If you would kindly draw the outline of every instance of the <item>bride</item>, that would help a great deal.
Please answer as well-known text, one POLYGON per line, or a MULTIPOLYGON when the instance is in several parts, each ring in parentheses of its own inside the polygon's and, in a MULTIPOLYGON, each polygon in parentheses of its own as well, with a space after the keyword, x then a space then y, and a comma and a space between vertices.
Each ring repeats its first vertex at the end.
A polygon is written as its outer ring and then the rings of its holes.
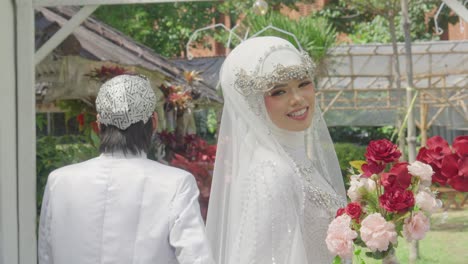
POLYGON ((245 41, 233 50, 225 60, 220 73, 220 79, 225 102, 222 118, 207 223, 207 232, 217 264, 270 263, 284 264, 321 263, 331 263, 333 258, 328 252, 325 242, 326 232, 329 223, 334 217, 337 209, 345 205, 345 189, 333 145, 319 108, 315 103, 315 94, 313 81, 314 65, 309 56, 299 51, 288 41, 275 37, 257 37, 245 41))

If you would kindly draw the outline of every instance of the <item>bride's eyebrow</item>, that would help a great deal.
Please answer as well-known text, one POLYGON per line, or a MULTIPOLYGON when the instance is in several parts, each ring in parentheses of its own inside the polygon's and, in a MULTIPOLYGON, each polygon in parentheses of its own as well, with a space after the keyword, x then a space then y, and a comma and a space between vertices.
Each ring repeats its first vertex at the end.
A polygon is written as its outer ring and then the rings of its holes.
POLYGON ((277 84, 273 86, 270 90, 273 90, 287 87, 287 84, 281 83, 283 84, 277 84))

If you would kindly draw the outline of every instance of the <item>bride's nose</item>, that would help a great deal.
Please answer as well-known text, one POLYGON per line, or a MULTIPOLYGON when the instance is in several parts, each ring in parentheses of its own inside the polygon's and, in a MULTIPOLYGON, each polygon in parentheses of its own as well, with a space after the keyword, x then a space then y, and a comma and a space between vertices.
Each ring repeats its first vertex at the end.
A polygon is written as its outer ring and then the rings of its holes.
POLYGON ((291 93, 290 104, 292 105, 296 105, 301 103, 304 98, 303 97, 301 93, 299 88, 294 87, 294 88, 291 89, 291 93))

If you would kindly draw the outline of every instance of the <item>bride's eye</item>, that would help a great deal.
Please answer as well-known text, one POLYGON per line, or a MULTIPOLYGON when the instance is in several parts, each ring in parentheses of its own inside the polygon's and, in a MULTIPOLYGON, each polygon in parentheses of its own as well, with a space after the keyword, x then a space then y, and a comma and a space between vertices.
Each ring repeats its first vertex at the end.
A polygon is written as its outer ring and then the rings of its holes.
POLYGON ((313 83, 309 80, 305 80, 307 81, 304 81, 299 84, 299 88, 304 88, 312 84, 313 83))
POLYGON ((276 89, 274 90, 269 92, 268 94, 271 96, 278 96, 282 95, 286 93, 284 90, 280 89, 276 89))

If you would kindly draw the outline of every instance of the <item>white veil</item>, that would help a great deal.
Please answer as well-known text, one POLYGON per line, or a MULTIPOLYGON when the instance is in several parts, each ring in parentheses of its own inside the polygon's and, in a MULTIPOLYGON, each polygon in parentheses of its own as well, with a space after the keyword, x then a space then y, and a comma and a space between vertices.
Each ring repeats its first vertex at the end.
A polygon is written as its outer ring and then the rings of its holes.
MULTIPOLYGON (((220 74, 220 80, 225 102, 218 140, 217 154, 211 190, 207 222, 207 233, 217 264, 246 263, 242 261, 233 261, 233 255, 240 254, 235 252, 235 238, 253 236, 259 231, 255 229, 258 222, 275 228, 270 241, 261 241, 262 245, 244 245, 244 248, 261 247, 270 251, 264 254, 273 262, 286 263, 292 252, 278 250, 291 242, 274 238, 275 234, 295 232, 290 228, 297 222, 303 225, 300 218, 304 196, 302 182, 297 179, 285 182, 276 182, 278 178, 265 179, 264 175, 275 174, 289 174, 294 175, 295 163, 286 152, 271 130, 271 123, 266 112, 264 101, 264 91, 248 91, 253 87, 269 81, 260 77, 270 77, 278 67, 290 67, 304 64, 303 56, 293 45, 283 39, 275 37, 258 37, 244 41, 231 52, 224 62, 220 74), (253 217, 239 217, 252 200, 260 201, 255 197, 265 195, 266 203, 259 202, 252 209, 266 211, 253 217), (251 170, 263 162, 271 162, 276 167, 262 166, 262 175, 257 175, 251 170), (239 234, 238 225, 246 225, 248 233, 239 234), (256 150, 260 147, 266 151, 259 154, 256 150), (263 180, 262 185, 255 185, 255 181, 263 180), (248 186, 261 186, 251 190, 248 186), (281 184, 281 190, 275 187, 281 184), (254 77, 249 79, 243 76, 254 77)), ((333 188, 336 194, 345 198, 345 190, 335 151, 326 125, 322 117, 320 109, 316 106, 311 127, 303 133, 303 146, 320 174, 333 188)), ((242 255, 236 257, 242 260, 242 255)))

